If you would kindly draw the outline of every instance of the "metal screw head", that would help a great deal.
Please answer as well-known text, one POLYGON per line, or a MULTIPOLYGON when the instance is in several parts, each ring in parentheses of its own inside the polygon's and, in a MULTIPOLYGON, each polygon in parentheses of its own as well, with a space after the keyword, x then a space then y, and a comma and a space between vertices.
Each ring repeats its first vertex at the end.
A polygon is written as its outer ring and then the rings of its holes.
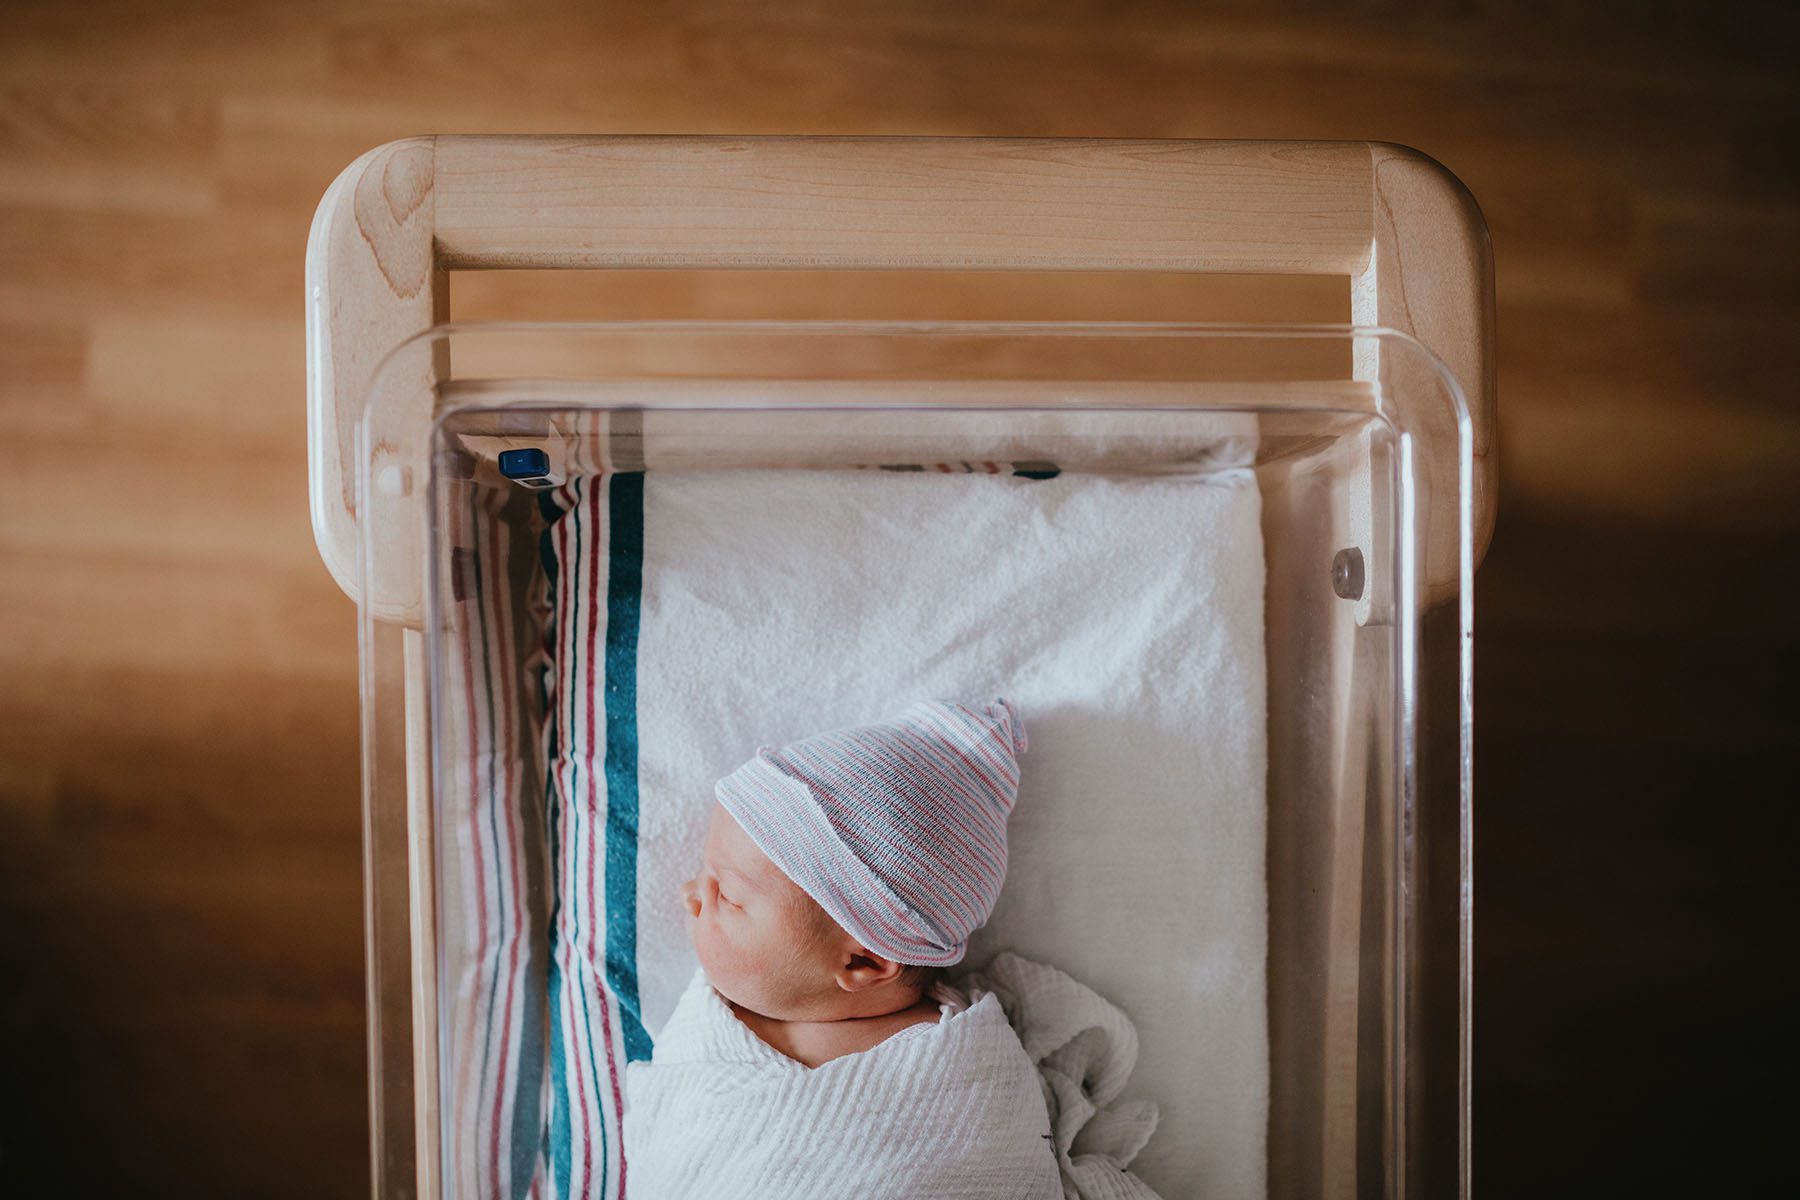
POLYGON ((1333 560, 1331 574, 1333 591, 1338 597, 1348 600, 1359 600, 1363 594, 1365 583, 1364 561, 1362 553, 1358 547, 1350 547, 1338 551, 1333 560))

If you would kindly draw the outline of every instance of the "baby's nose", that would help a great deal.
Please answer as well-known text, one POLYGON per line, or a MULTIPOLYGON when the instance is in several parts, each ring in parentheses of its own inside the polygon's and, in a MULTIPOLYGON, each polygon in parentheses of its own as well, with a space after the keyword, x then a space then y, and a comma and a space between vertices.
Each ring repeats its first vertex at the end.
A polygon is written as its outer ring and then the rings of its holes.
POLYGON ((699 917, 701 909, 701 903, 697 892, 695 880, 689 879, 681 883, 680 888, 681 896, 690 916, 699 917))

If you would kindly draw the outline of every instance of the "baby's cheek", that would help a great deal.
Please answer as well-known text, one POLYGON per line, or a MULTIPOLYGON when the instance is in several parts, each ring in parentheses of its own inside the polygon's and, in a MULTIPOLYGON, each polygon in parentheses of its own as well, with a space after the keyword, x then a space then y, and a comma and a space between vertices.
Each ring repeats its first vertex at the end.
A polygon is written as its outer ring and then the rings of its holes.
POLYGON ((756 956, 748 951, 733 937, 720 930, 714 921, 704 917, 694 922, 693 933, 696 951, 709 976, 721 982, 739 979, 754 972, 756 956))
POLYGON ((770 940, 770 952, 766 957, 767 969, 789 980, 810 985, 820 968, 821 957, 825 954, 819 930, 807 919, 790 918, 783 921, 770 940))

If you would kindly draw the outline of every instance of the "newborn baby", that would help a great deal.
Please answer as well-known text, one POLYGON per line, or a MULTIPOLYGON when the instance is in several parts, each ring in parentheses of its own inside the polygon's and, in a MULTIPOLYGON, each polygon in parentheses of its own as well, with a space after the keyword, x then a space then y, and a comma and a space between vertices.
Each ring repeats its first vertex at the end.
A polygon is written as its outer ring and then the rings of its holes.
POLYGON ((1006 872, 1006 823, 1018 791, 1018 756, 1028 745, 1015 707, 1003 697, 985 705, 923 700, 888 721, 828 731, 778 750, 769 746, 718 783, 700 870, 682 889, 700 967, 656 1041, 653 1058, 627 1067, 624 1133, 627 1190, 633 1200, 954 1197, 1058 1200, 1063 1194, 1041 1079, 992 992, 970 1001, 945 982, 942 969, 962 960, 968 936, 990 916, 1006 872))

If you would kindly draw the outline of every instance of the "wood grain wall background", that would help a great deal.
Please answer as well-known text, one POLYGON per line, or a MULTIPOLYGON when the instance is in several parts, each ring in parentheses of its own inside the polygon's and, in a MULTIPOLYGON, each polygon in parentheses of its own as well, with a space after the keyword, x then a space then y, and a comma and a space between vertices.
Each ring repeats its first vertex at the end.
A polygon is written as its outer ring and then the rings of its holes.
POLYGON ((12 1194, 358 1195, 366 1188, 354 623, 311 547, 305 484, 302 255, 311 210, 337 170, 370 144, 423 132, 898 133, 1373 138, 1417 145, 1467 181, 1491 223, 1498 274, 1502 481, 1499 530, 1478 582, 1477 1185, 1484 1195, 1654 1193, 1744 1181, 1776 1152, 1773 1086, 1788 1086, 1791 994, 1777 983, 1793 802, 1796 535, 1800 530, 1800 425, 1789 351, 1800 306, 1796 9, 1792 4, 1358 3, 675 3, 10 3, 0 13, 0 1078, 0 1189, 12 1194))

